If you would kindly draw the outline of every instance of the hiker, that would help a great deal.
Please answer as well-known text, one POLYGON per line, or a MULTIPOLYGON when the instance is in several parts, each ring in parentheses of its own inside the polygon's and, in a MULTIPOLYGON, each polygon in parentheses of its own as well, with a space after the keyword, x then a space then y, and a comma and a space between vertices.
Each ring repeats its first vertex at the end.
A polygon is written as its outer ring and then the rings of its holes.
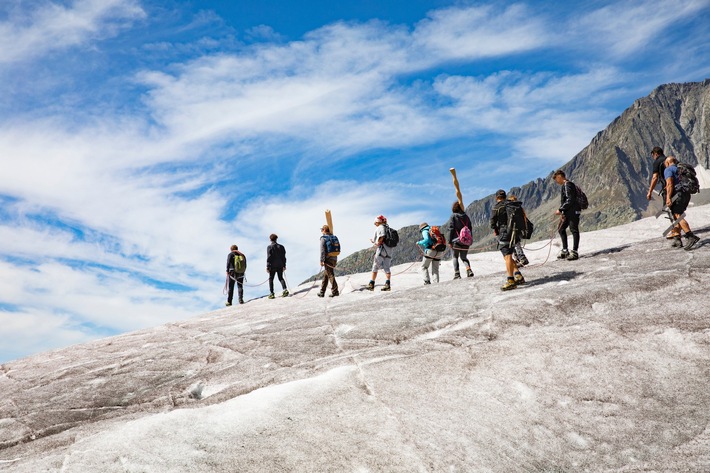
POLYGON ((387 220, 384 216, 380 215, 375 219, 374 224, 376 228, 373 238, 370 240, 376 248, 373 264, 371 279, 365 289, 373 291, 375 286, 375 282, 379 269, 385 270, 386 279, 385 284, 381 290, 384 291, 391 291, 390 283, 391 273, 391 258, 392 248, 385 244, 387 220))
POLYGON ((467 277, 473 277, 474 275, 467 255, 469 247, 472 243, 472 226, 471 221, 459 202, 455 201, 452 206, 451 225, 449 231, 449 244, 452 249, 453 257, 454 279, 460 279, 459 264, 459 258, 465 264, 467 277))
POLYGON ((506 192, 501 189, 495 193, 496 203, 492 210, 492 215, 490 221, 490 225, 498 239, 497 247, 502 253, 505 263, 507 275, 507 280, 501 288, 501 290, 510 290, 516 288, 517 286, 525 283, 525 279, 517 268, 513 260, 514 248, 516 243, 521 240, 518 234, 508 235, 508 214, 506 208, 506 192))
POLYGON ((567 179, 563 170, 558 170, 552 175, 555 182, 561 186, 561 203, 559 208, 554 214, 559 215, 561 219, 558 231, 561 239, 562 249, 557 258, 571 261, 578 259, 578 250, 580 238, 579 225, 581 211, 577 199, 577 189, 575 184, 567 179), (573 238, 573 247, 572 251, 568 251, 568 242, 566 229, 569 228, 573 238))
MULTIPOLYGON (((524 253, 522 245, 519 240, 514 246, 515 252, 513 256, 514 261, 516 262, 516 266, 525 266, 529 264, 529 261, 524 253)), ((517 202, 517 197, 514 195, 508 195, 507 200, 513 202, 517 202)))
POLYGON ((340 245, 338 239, 332 233, 328 225, 322 225, 321 230, 322 235, 320 238, 320 264, 324 269, 325 273, 322 280, 321 287, 318 297, 324 297, 329 281, 331 284, 331 292, 330 297, 335 297, 339 295, 338 287, 334 272, 337 262, 337 257, 340 252, 340 245))
POLYGON ((679 182, 677 160, 674 156, 668 156, 665 162, 664 176, 666 184, 665 189, 665 204, 678 222, 674 228, 673 247, 682 247, 686 250, 690 250, 701 239, 692 232, 685 218, 680 219, 690 202, 691 194, 676 187, 679 182), (687 242, 684 247, 681 238, 681 229, 685 234, 687 242), (677 197, 674 201, 673 198, 677 193, 677 197))
POLYGON ((652 177, 647 195, 647 200, 652 200, 653 191, 658 183, 661 183, 661 188, 660 195, 665 198, 666 181, 664 175, 665 164, 666 156, 665 156, 662 148, 657 146, 652 149, 651 154, 652 159, 654 160, 652 166, 652 177))
MULTIPOLYGON (((653 160, 652 167, 652 177, 647 195, 647 199, 650 201, 653 197, 653 192, 658 184, 661 183, 661 188, 659 192, 664 206, 665 206, 666 194, 666 180, 664 172, 666 166, 665 162, 667 158, 662 148, 655 146, 650 153, 653 160)), ((677 242, 676 237, 680 239, 680 234, 675 226, 671 233, 666 238, 674 240, 673 246, 677 246, 677 242)))
POLYGON ((419 229, 423 238, 416 243, 423 248, 423 256, 421 269, 424 279, 424 285, 432 284, 429 273, 429 267, 431 264, 431 275, 435 283, 439 283, 439 267, 441 258, 444 254, 446 247, 446 242, 438 227, 431 227, 425 222, 420 224, 419 229))
POLYGON ((287 297, 289 294, 286 283, 283 276, 283 273, 286 269, 286 252, 284 246, 276 242, 279 237, 275 234, 271 234, 269 238, 271 242, 267 248, 267 265, 266 270, 269 274, 269 287, 270 293, 268 297, 270 299, 274 299, 274 276, 277 275, 283 290, 282 297, 287 297))
POLYGON ((243 304, 243 288, 244 276, 246 268, 246 256, 242 253, 238 251, 238 245, 231 245, 230 252, 227 257, 226 270, 228 281, 228 297, 225 306, 231 306, 233 299, 235 280, 238 288, 238 300, 239 304, 243 304))

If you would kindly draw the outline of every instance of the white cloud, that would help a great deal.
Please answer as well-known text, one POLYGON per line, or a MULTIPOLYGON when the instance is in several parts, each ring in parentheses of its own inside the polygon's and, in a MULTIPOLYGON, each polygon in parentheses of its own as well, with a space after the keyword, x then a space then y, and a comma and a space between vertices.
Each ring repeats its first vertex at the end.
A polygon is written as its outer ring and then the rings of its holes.
POLYGON ((500 10, 492 6, 474 7, 456 7, 429 12, 429 17, 418 24, 414 33, 415 45, 421 47, 422 54, 440 59, 457 60, 466 60, 486 58, 519 53, 533 50, 549 44, 550 35, 542 18, 524 4, 515 4, 500 10))
POLYGON ((69 6, 49 1, 35 2, 34 9, 24 14, 18 9, 11 9, 8 19, 0 23, 0 44, 7 45, 0 50, 0 64, 26 60, 39 57, 48 52, 82 45, 94 39, 112 36, 120 29, 134 21, 145 17, 145 13, 140 7, 137 0, 76 0, 69 6))
POLYGON ((623 58, 645 48, 656 47, 667 42, 665 38, 679 21, 692 17, 710 6, 708 0, 637 0, 625 2, 613 2, 582 16, 579 20, 570 22, 569 36, 580 42, 582 47, 589 48, 590 41, 603 47, 602 55, 606 57, 610 54, 616 58, 623 58))

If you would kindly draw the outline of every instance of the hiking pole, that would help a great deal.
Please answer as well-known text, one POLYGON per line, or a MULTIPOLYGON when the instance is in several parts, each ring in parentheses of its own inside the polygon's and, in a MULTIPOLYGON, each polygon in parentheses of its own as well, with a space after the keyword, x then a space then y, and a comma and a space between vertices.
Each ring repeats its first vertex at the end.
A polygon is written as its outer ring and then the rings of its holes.
POLYGON ((462 210, 465 210, 461 193, 458 180, 456 175, 456 171, 455 168, 450 168, 450 173, 452 174, 453 182, 456 192, 457 199, 460 205, 462 210))

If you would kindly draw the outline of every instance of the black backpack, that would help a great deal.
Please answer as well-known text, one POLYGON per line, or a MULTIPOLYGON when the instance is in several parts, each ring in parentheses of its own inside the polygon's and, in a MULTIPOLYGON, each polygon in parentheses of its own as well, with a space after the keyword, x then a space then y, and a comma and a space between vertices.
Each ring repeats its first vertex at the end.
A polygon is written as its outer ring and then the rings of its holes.
POLYGON ((507 235, 512 238, 513 234, 514 233, 522 239, 529 239, 534 231, 534 224, 528 219, 520 201, 505 201, 505 208, 508 222, 507 227, 507 235))
POLYGON ((385 232, 384 240, 384 244, 388 247, 392 248, 396 247, 399 241, 399 237, 398 232, 394 229, 390 228, 388 224, 384 224, 385 232))
POLYGON ((589 205, 587 196, 586 195, 579 186, 573 183, 572 184, 574 185, 576 193, 576 200, 580 210, 584 210, 588 209, 589 205))
POLYGON ((700 191, 700 187, 695 170, 693 167, 685 163, 677 163, 678 175, 678 180, 675 188, 678 192, 682 192, 690 194, 695 194, 700 191))

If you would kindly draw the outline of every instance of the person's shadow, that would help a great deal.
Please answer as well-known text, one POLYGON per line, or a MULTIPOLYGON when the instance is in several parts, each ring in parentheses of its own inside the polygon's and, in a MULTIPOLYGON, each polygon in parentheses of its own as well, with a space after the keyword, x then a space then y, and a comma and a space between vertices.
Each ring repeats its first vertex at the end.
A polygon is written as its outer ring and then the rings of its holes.
POLYGON ((540 278, 538 278, 531 280, 526 280, 525 286, 529 287, 543 285, 548 283, 566 281, 574 279, 583 273, 576 271, 563 271, 563 272, 554 274, 540 278))

